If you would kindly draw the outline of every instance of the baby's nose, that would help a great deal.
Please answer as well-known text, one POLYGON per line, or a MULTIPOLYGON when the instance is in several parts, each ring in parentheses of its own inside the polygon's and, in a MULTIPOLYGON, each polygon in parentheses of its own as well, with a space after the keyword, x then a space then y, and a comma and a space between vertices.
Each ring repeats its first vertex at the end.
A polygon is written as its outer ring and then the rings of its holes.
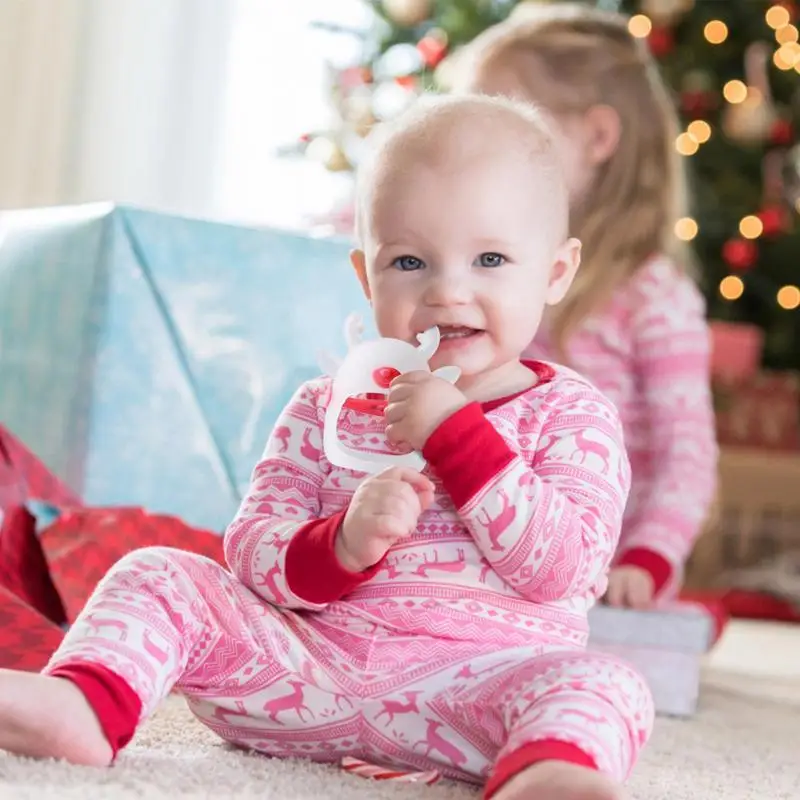
POLYGON ((467 303, 471 300, 473 294, 470 276, 467 272, 460 270, 454 270, 431 277, 427 288, 426 297, 427 302, 433 305, 455 305, 467 303))

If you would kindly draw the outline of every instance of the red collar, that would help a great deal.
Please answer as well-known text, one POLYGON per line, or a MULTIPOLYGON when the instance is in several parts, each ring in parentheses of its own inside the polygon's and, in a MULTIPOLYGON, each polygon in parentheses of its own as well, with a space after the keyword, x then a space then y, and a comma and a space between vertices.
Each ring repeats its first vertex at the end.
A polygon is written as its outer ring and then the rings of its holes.
MULTIPOLYGON (((362 398, 350 397, 345 402, 345 408, 375 416, 383 416, 386 404, 386 395, 371 393, 362 398)), ((537 376, 537 386, 550 382, 555 375, 555 371, 550 365, 539 361, 525 360, 521 362, 537 376)), ((512 395, 487 401, 481 404, 482 409, 485 413, 501 406, 525 393, 529 389, 525 389, 512 395)))

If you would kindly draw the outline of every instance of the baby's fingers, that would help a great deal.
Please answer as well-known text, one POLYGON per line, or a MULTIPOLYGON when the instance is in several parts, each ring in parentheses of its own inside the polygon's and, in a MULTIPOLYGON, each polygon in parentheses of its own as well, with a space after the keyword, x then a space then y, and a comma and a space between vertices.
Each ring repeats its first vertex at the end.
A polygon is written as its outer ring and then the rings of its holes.
POLYGON ((416 525, 410 525, 407 514, 385 513, 377 513, 374 518, 376 529, 376 533, 382 538, 392 541, 406 538, 412 534, 416 525))
POLYGON ((389 479, 394 481, 398 481, 409 486, 414 490, 417 495, 426 492, 433 492, 434 488, 433 484, 429 478, 418 471, 414 469, 406 467, 392 467, 381 473, 379 477, 382 479, 389 479))
POLYGON ((433 483, 428 480, 428 485, 425 487, 417 491, 417 496, 420 506, 420 513, 428 509, 433 503, 435 496, 435 489, 433 483))
POLYGON ((391 516, 396 517, 405 517, 410 513, 419 511, 419 501, 415 493, 407 487, 398 486, 399 490, 405 489, 405 491, 397 491, 390 494, 386 494, 370 503, 372 516, 382 518, 391 516))
POLYGON ((615 607, 620 607, 624 604, 625 592, 626 588, 625 581, 618 576, 612 575, 609 580, 607 591, 605 596, 605 600, 608 605, 615 607))
POLYGON ((387 424, 398 423, 405 415, 407 410, 406 403, 389 401, 384 410, 384 418, 387 424))
POLYGON ((650 607, 653 595, 653 584, 647 575, 641 575, 631 579, 628 591, 628 603, 631 608, 642 610, 646 609, 650 607))

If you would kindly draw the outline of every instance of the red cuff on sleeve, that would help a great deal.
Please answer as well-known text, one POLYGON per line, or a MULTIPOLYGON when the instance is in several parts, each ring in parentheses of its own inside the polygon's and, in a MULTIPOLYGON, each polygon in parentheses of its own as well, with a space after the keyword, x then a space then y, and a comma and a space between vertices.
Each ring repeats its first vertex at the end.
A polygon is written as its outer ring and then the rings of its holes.
POLYGON ((139 697, 124 679, 104 666, 89 662, 75 662, 61 665, 46 673, 50 676, 69 680, 74 683, 84 695, 96 716, 115 757, 131 740, 138 725, 142 706, 139 697))
POLYGON ((440 479, 457 508, 461 508, 480 490, 514 459, 515 455, 503 438, 487 419, 478 403, 470 403, 446 419, 430 436, 423 449, 423 456, 440 479))
POLYGON ((537 763, 544 761, 559 761, 566 762, 596 770, 597 766, 593 758, 576 745, 554 739, 545 739, 523 745, 518 749, 502 757, 495 766, 492 774, 488 781, 484 791, 484 800, 488 800, 506 783, 525 769, 537 763))
POLYGON ((358 573, 351 572, 343 567, 336 556, 334 547, 337 534, 346 514, 344 510, 324 519, 311 521, 297 531, 287 547, 285 567, 287 584, 294 595, 308 603, 323 604, 339 600, 380 571, 382 561, 365 571, 358 573))
POLYGON ((625 551, 617 562, 617 566, 635 566, 647 571, 653 579, 655 587, 655 594, 659 593, 669 581, 673 573, 672 565, 661 555, 647 548, 638 547, 625 551))

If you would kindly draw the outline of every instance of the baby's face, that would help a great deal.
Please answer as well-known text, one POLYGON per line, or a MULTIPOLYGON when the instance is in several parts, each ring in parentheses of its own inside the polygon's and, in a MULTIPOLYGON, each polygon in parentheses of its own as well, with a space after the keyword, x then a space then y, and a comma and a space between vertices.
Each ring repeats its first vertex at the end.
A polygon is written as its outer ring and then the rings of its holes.
POLYGON ((437 325, 443 337, 431 366, 457 365, 465 378, 479 376, 516 361, 535 335, 545 304, 559 301, 568 287, 577 266, 578 244, 559 242, 559 230, 564 224, 548 205, 548 179, 537 185, 537 169, 500 145, 485 149, 479 158, 457 160, 443 153, 441 158, 410 159, 410 163, 384 172, 374 187, 365 219, 367 230, 365 241, 366 282, 380 334, 413 342, 417 333, 437 325))

